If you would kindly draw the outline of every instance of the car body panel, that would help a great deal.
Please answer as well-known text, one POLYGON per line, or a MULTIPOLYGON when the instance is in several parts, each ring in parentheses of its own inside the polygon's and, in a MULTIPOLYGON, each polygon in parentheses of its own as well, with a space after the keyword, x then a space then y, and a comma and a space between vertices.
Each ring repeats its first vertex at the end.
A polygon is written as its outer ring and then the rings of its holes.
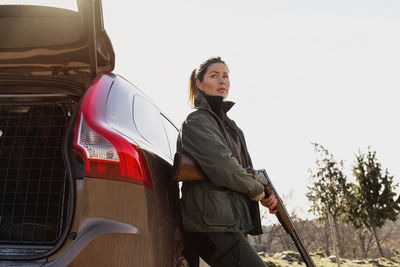
POLYGON ((75 219, 70 231, 70 236, 58 252, 49 257, 49 265, 55 266, 173 266, 177 260, 183 247, 180 235, 178 201, 177 195, 178 185, 170 182, 171 165, 165 162, 163 163, 150 154, 147 156, 152 172, 154 191, 139 185, 118 181, 85 177, 82 181, 78 181, 77 200, 75 210, 75 219))

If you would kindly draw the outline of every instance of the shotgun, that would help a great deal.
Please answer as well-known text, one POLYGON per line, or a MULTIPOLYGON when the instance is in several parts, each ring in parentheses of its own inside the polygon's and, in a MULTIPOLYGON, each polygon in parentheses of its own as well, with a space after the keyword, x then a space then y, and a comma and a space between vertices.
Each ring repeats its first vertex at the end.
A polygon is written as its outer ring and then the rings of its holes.
MULTIPOLYGON (((266 197, 267 197, 274 193, 277 199, 277 203, 274 209, 278 211, 275 214, 285 231, 289 234, 303 259, 307 267, 316 267, 304 244, 289 215, 270 179, 266 171, 264 170, 258 170, 248 169, 247 172, 252 173, 257 181, 261 182, 264 185, 266 197)), ((173 179, 177 181, 199 181, 208 179, 206 175, 196 161, 189 155, 181 153, 176 153, 174 159, 173 179)))

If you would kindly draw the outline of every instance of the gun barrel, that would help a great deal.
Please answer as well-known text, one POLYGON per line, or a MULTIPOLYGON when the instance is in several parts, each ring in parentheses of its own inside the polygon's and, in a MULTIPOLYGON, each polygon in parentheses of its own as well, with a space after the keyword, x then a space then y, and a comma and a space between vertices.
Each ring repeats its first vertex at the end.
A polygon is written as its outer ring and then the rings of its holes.
POLYGON ((307 267, 316 267, 304 244, 293 223, 288 213, 272 183, 266 171, 262 169, 262 173, 263 173, 268 182, 268 186, 266 186, 266 191, 267 195, 275 194, 278 201, 275 208, 277 211, 276 215, 278 219, 282 226, 285 230, 291 237, 307 267))
POLYGON ((290 235, 299 252, 305 263, 307 267, 314 267, 316 266, 313 261, 307 250, 306 250, 304 245, 300 237, 297 232, 298 231, 293 231, 290 235))

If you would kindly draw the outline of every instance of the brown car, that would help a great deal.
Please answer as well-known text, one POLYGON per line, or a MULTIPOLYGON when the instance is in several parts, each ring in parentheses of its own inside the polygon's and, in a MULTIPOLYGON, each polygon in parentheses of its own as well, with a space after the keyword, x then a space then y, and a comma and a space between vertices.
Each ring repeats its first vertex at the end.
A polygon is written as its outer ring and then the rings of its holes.
POLYGON ((78 11, 51 7, 18 5, 0 5, 0 204, 0 266, 185 266, 185 261, 181 256, 182 246, 178 203, 179 193, 178 183, 171 181, 172 164, 176 145, 177 129, 142 92, 123 78, 112 73, 114 66, 114 54, 111 43, 103 27, 101 4, 100 0, 81 0, 77 2, 78 11))

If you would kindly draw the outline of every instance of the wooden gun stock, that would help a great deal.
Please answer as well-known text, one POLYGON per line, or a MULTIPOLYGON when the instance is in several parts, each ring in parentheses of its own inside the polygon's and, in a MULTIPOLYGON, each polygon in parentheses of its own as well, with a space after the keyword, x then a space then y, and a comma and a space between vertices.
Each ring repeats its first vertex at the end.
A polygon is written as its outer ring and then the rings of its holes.
MULTIPOLYGON (((314 263, 302 241, 294 225, 291 220, 289 215, 279 196, 267 174, 265 170, 256 171, 251 169, 246 171, 250 173, 256 174, 258 171, 258 176, 262 175, 256 179, 263 184, 265 188, 266 197, 270 196, 271 194, 275 194, 277 200, 277 204, 274 210, 277 210, 276 215, 280 223, 285 230, 291 237, 298 250, 302 257, 305 263, 309 267, 315 267, 314 263)), ((174 159, 174 174, 173 179, 179 181, 199 181, 203 180, 208 179, 205 173, 201 169, 195 160, 189 155, 181 153, 176 153, 174 159)))
MULTIPOLYGON (((199 181, 208 179, 207 175, 203 172, 201 168, 198 164, 193 157, 187 154, 180 153, 176 153, 174 157, 173 172, 173 180, 180 181, 199 181)), ((247 172, 252 173, 256 172, 252 169, 248 169, 247 172)))
POLYGON ((173 179, 179 181, 198 181, 207 179, 206 175, 201 169, 197 162, 189 155, 181 153, 176 153, 174 157, 174 162, 173 179))

